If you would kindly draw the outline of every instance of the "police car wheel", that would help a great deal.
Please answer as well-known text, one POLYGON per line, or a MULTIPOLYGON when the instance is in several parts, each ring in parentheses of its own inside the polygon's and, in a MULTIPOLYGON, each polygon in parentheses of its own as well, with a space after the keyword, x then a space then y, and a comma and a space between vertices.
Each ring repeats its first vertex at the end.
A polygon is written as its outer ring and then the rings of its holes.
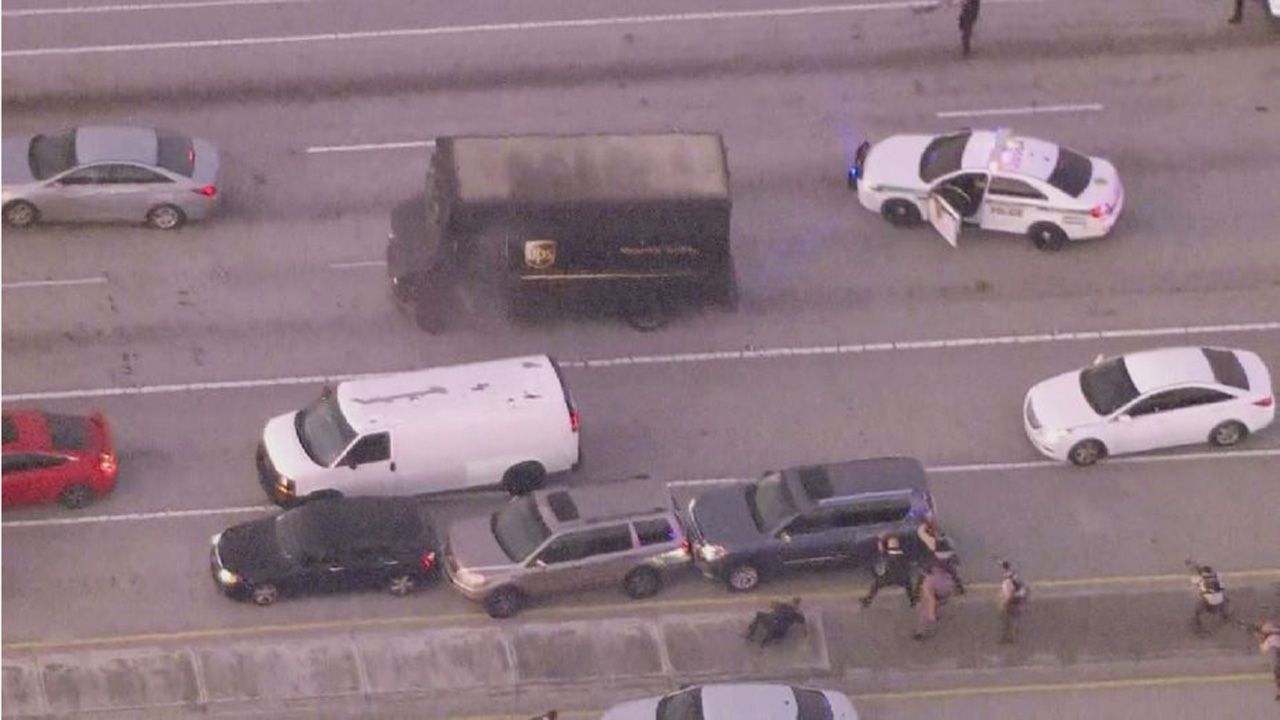
POLYGON ((896 227, 910 227, 918 224, 923 220, 918 207, 910 201, 902 199, 889 199, 881 206, 881 214, 890 224, 896 227))
POLYGON ((1240 423, 1236 421, 1226 421, 1216 426, 1212 431, 1209 438, 1210 443, 1215 446, 1222 447, 1229 447, 1238 444, 1247 434, 1247 429, 1240 423))
POLYGON ((1107 453, 1105 447, 1099 440, 1087 439, 1077 443, 1068 451, 1068 458, 1072 464, 1083 467, 1093 465, 1107 453))
POLYGON ((1028 231, 1028 235, 1036 248, 1040 250, 1050 252, 1060 250, 1066 243, 1068 239, 1065 232, 1061 228, 1049 223, 1035 223, 1028 231))

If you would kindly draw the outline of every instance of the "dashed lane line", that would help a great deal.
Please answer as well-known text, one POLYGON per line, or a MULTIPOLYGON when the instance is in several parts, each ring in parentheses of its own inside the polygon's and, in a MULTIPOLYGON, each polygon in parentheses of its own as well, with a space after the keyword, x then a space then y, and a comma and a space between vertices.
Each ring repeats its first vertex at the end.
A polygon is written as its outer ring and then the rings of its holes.
POLYGON ((7 18, 34 17, 56 15, 69 15, 120 12, 140 12, 160 10, 187 10, 239 6, 281 5, 318 2, 320 0, 194 0, 189 2, 176 2, 90 6, 77 6, 53 8, 45 8, 11 9, 0 12, 0 16, 7 18))
MULTIPOLYGON (((877 2, 733 11, 714 11, 499 23, 298 35, 232 38, 129 44, 32 48, 0 52, 2 58, 134 53, 149 51, 234 48, 241 47, 426 37, 488 33, 522 32, 619 26, 832 15, 872 11, 908 9, 935 5, 934 0, 908 0, 891 2, 877 2)), ((1048 0, 988 0, 989 3, 1018 4, 1044 2, 1048 0)))
POLYGON ((341 270, 358 269, 374 267, 382 267, 386 265, 386 261, 380 260, 367 260, 365 261, 358 261, 335 263, 330 263, 329 268, 335 270, 341 270))
POLYGON ((428 147, 435 147, 435 140, 424 140, 422 141, 407 141, 326 146, 312 146, 305 149, 306 154, 342 153, 351 152, 428 147))
MULTIPOLYGON (((164 511, 4 521, 0 526, 5 529, 166 520, 179 518, 267 512, 277 510, 274 505, 263 505, 164 511)), ((1238 460, 1280 456, 1280 447, 1263 449, 1228 450, 1147 456, 1135 456, 1107 459, 1106 465, 1209 460, 1238 460)), ((935 474, 964 473, 1059 468, 1067 468, 1065 464, 1047 461, 985 463, 928 467, 928 472, 935 474)), ((678 488, 703 487, 747 482, 749 478, 735 478, 722 477, 666 481, 668 486, 678 488)), ((502 490, 470 492, 472 497, 482 494, 505 494, 502 490)), ((1072 468, 1071 472, 1088 472, 1072 468)))
POLYGON ((1103 111, 1104 105, 1096 103, 1077 104, 1036 105, 1021 107, 946 111, 935 113, 936 117, 943 118, 976 117, 1054 113, 1103 111))
MULTIPOLYGON (((23 641, 2 644, 3 652, 63 650, 148 643, 164 643, 204 639, 331 631, 347 631, 384 627, 420 627, 452 626, 492 622, 480 609, 474 612, 427 615, 419 614, 403 616, 270 624, 228 628, 224 627, 57 640, 23 641)), ((653 611, 730 609, 738 607, 755 607, 773 600, 787 600, 796 593, 753 593, 748 596, 732 594, 695 598, 658 598, 647 602, 644 609, 653 611)), ((1051 579, 1035 579, 1036 588, 1067 590, 1112 585, 1129 588, 1160 585, 1184 585, 1189 577, 1184 573, 1173 574, 1051 579)), ((524 611, 521 617, 528 620, 557 620, 616 615, 634 616, 638 607, 631 601, 584 605, 535 607, 524 611)), ((847 581, 827 590, 812 590, 805 593, 806 600, 848 601, 865 593, 864 583, 847 581)), ((1222 577, 1236 585, 1280 580, 1280 568, 1219 573, 1222 577)), ((995 582, 965 583, 976 595, 997 589, 995 582)))
MULTIPOLYGON (((1036 334, 839 344, 819 346, 786 347, 632 356, 596 359, 562 360, 560 367, 587 369, 687 363, 775 359, 821 355, 841 355, 867 353, 969 348, 1079 341, 1089 341, 1140 338, 1179 337, 1214 334, 1270 332, 1280 330, 1280 320, 1234 324, 1060 332, 1056 331, 1036 334)), ((381 372, 353 373, 141 386, 22 392, 0 397, 2 402, 40 401, 247 389, 305 384, 320 384, 387 374, 397 370, 386 370, 381 372)))
POLYGON ((51 279, 47 280, 17 281, 5 283, 0 283, 0 288, 5 290, 71 286, 105 284, 109 280, 104 276, 56 280, 51 279))

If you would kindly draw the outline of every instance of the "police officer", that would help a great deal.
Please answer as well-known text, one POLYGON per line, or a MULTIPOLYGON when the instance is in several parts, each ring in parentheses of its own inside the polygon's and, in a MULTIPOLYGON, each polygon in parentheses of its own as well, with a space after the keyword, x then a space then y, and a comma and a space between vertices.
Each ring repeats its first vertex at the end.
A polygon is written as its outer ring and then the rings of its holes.
POLYGON ((980 8, 980 0, 963 0, 958 22, 962 41, 962 53, 966 57, 970 54, 972 33, 978 19, 980 8))
POLYGON ((877 542, 877 554, 872 567, 873 573, 871 586, 866 595, 858 600, 864 609, 869 607, 881 588, 890 585, 898 585, 904 589, 910 606, 916 606, 918 598, 912 576, 913 565, 904 552, 900 539, 894 534, 884 532, 879 535, 877 542))
POLYGON ((1203 619, 1205 615, 1216 615, 1219 619, 1219 625, 1230 620, 1229 613, 1229 605, 1224 588, 1217 574, 1211 566, 1199 564, 1188 558, 1184 561, 1193 573, 1191 581, 1196 588, 1199 597, 1194 614, 1193 623, 1196 634, 1206 635, 1203 619))
POLYGON ((999 642, 1003 644, 1013 643, 1015 639, 1015 622, 1021 615, 1025 608, 1029 598, 1030 587, 1025 583, 1009 561, 1000 558, 996 558, 1003 574, 998 596, 1001 625, 1001 633, 999 642))
POLYGON ((1276 688, 1276 701, 1280 701, 1280 623, 1269 621, 1262 624, 1257 631, 1260 652, 1270 661, 1276 688))

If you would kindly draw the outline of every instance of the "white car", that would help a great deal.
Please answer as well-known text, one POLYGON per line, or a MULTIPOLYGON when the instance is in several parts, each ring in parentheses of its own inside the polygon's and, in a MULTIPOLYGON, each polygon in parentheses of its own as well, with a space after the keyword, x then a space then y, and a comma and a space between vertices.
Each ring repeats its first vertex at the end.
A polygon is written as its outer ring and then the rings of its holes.
POLYGON ((954 248, 962 225, 975 225, 986 230, 1026 234, 1039 250, 1057 251, 1069 240, 1083 240, 1107 236, 1121 214, 1125 195, 1115 167, 1105 159, 1086 156, 1048 141, 1015 135, 1006 128, 995 130, 965 130, 941 135, 907 134, 890 136, 874 144, 863 142, 848 173, 848 185, 856 190, 861 205, 882 215, 894 226, 914 226, 926 218, 954 248))
POLYGON ((850 699, 841 692, 772 684, 736 683, 691 686, 663 696, 630 701, 613 706, 604 713, 600 720, 857 720, 858 715, 850 699))
POLYGON ((1275 404, 1269 371, 1259 356, 1251 351, 1222 348, 1181 347, 1151 350, 1105 359, 1100 356, 1092 366, 1053 377, 1032 387, 1024 400, 1023 414, 1026 433, 1036 448, 1047 456, 1085 467, 1106 456, 1205 442, 1218 446, 1231 446, 1274 422, 1275 404))

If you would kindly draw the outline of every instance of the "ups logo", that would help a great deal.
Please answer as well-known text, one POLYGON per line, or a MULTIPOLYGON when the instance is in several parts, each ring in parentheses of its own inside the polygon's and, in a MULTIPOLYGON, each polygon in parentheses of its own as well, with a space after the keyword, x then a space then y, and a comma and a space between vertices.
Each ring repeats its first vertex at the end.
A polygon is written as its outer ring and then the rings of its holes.
POLYGON ((556 248, 557 244, 555 240, 531 240, 524 243, 524 253, 525 263, 528 268, 539 270, 547 269, 555 265, 556 259, 556 248))

